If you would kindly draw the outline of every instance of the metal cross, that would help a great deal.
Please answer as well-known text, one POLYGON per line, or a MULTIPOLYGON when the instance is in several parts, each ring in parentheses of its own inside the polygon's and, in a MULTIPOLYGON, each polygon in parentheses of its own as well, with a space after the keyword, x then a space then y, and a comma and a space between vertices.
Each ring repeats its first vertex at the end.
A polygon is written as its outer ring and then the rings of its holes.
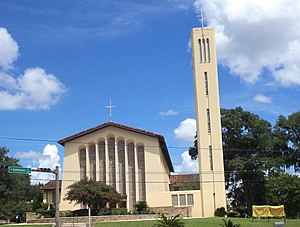
POLYGON ((109 122, 112 122, 112 108, 115 108, 117 106, 113 106, 111 100, 110 98, 110 102, 109 105, 108 105, 105 107, 109 109, 109 122))

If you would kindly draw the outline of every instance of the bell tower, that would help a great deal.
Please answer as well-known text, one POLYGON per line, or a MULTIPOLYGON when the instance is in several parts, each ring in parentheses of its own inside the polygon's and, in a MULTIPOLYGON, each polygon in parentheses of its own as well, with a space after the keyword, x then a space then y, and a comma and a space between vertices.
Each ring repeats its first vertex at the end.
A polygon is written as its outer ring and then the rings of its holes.
POLYGON ((217 208, 224 207, 226 210, 226 199, 224 175, 224 169, 221 128, 220 109, 217 63, 216 49, 214 33, 214 29, 209 27, 204 27, 200 28, 193 28, 191 36, 192 57, 194 76, 194 84, 197 128, 198 152, 200 183, 201 203, 202 217, 210 217, 214 216, 214 212, 217 208))

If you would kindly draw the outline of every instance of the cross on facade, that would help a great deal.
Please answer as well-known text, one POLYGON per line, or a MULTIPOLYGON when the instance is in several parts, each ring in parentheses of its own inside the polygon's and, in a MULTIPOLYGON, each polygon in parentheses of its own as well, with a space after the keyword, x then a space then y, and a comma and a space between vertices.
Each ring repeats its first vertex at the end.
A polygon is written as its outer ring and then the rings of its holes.
POLYGON ((111 98, 110 101, 109 105, 106 106, 107 109, 109 109, 109 122, 112 122, 112 108, 115 108, 117 106, 112 105, 111 98))

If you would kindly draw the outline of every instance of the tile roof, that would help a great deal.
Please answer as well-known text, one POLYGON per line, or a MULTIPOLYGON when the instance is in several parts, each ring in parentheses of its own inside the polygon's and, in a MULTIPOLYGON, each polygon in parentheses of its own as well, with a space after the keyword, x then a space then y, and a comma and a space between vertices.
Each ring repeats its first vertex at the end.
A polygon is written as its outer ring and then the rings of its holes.
POLYGON ((161 135, 147 131, 131 127, 116 123, 112 122, 107 122, 105 123, 97 126, 78 133, 58 141, 58 143, 62 145, 63 146, 68 142, 78 138, 85 135, 89 134, 107 127, 111 126, 122 129, 134 132, 148 136, 153 137, 158 139, 160 146, 161 149, 164 155, 166 161, 169 168, 170 172, 174 172, 174 169, 171 160, 165 141, 164 137, 161 135))
POLYGON ((171 185, 173 183, 186 183, 195 182, 199 182, 199 174, 197 173, 195 174, 182 174, 174 175, 170 175, 170 181, 171 185))
MULTIPOLYGON (((51 180, 45 184, 40 188, 43 190, 54 190, 56 186, 56 182, 55 180, 51 180)), ((62 180, 59 180, 59 189, 61 189, 62 180)))

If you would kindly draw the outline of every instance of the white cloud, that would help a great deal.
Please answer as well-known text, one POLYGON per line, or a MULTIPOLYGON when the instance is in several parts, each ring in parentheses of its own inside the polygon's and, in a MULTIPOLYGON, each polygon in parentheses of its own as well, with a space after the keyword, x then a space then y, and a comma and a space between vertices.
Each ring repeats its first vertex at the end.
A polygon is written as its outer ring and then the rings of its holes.
POLYGON ((181 154, 182 159, 182 163, 180 165, 176 166, 175 167, 175 172, 178 173, 195 173, 199 172, 198 161, 199 160, 192 160, 187 150, 181 154))
POLYGON ((163 112, 159 112, 159 115, 164 116, 171 116, 178 115, 178 111, 174 110, 169 110, 165 112, 161 111, 163 112))
POLYGON ((194 5, 198 13, 203 6, 208 24, 215 28, 217 47, 219 62, 229 68, 232 73, 238 76, 247 83, 254 83, 261 77, 264 70, 270 71, 273 76, 275 81, 284 86, 295 85, 300 85, 300 58, 299 54, 300 48, 300 21, 298 17, 300 13, 300 2, 292 0, 275 0, 271 1, 251 0, 229 0, 225 1, 213 0, 196 0, 194 5))
POLYGON ((44 69, 40 68, 29 68, 25 70, 24 75, 19 76, 18 78, 2 73, 0 73, 0 87, 4 87, 4 89, 0 91, 0 110, 4 110, 27 109, 49 109, 50 107, 58 102, 61 96, 65 91, 64 85, 52 74, 47 74, 44 69))
POLYGON ((16 77, 5 72, 6 69, 12 68, 12 64, 18 57, 18 45, 5 28, 0 28, 0 110, 32 109, 49 109, 50 107, 58 102, 61 96, 65 91, 65 86, 54 75, 46 73, 45 70, 39 67, 31 68, 26 69, 23 75, 16 77))
POLYGON ((12 63, 18 58, 19 54, 19 48, 17 43, 11 36, 5 28, 1 27, 0 28, 0 67, 2 67, 4 69, 8 69, 12 67, 12 63))
POLYGON ((181 122, 180 122, 179 126, 174 131, 174 136, 179 139, 183 140, 185 142, 193 142, 194 140, 195 135, 196 131, 196 120, 194 119, 188 118, 181 122))
POLYGON ((41 155, 40 153, 33 151, 29 151, 27 152, 17 152, 15 156, 16 156, 17 159, 38 159, 41 155))
POLYGON ((257 94, 254 99, 255 101, 263 103, 271 103, 272 101, 272 99, 266 96, 259 94, 257 94))
MULTIPOLYGON (((60 166, 59 162, 60 158, 58 152, 58 148, 54 145, 47 144, 44 148, 42 155, 41 154, 38 158, 38 166, 33 168, 39 168, 37 167, 44 168, 49 168, 52 170, 54 170, 56 166, 60 166)), ((31 179, 32 177, 31 183, 34 184, 41 183, 45 183, 51 180, 55 179, 55 178, 54 174, 50 173, 38 172, 32 172, 31 175, 32 175, 31 179)))

